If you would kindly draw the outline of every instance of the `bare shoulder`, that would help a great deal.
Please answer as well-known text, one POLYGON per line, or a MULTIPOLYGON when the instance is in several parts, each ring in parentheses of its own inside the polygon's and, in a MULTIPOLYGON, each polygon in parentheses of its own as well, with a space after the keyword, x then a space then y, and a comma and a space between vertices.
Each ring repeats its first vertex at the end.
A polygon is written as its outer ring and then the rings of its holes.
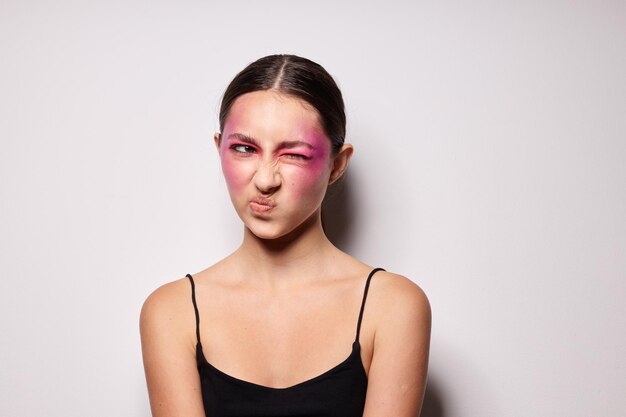
POLYGON ((189 322, 189 317, 194 315, 193 311, 191 295, 191 286, 188 278, 184 277, 161 286, 152 292, 145 301, 142 307, 140 317, 140 325, 142 332, 149 327, 159 326, 158 327, 166 326, 172 329, 179 328, 181 324, 189 322))
POLYGON ((423 290, 413 281, 405 276, 385 271, 378 271, 372 279, 370 293, 371 299, 375 313, 376 320, 378 324, 384 326, 388 323, 409 322, 414 325, 421 327, 425 326, 430 328, 431 314, 431 310, 429 301, 423 290))
POLYGON ((416 283, 404 276, 388 272, 380 271, 372 278, 370 292, 372 300, 370 314, 372 326, 368 335, 371 342, 371 358, 369 362, 367 399, 363 416, 391 415, 396 416, 414 416, 419 414, 425 388, 428 364, 431 324, 431 313, 429 301, 424 292, 416 283))
POLYGON ((422 311, 426 309, 430 310, 429 300, 423 290, 412 280, 402 275, 386 271, 378 271, 372 281, 371 285, 377 287, 376 296, 381 303, 388 307, 393 307, 395 304, 402 308, 416 309, 422 311))
POLYGON ((143 305, 140 317, 140 328, 143 360, 152 412, 154 417, 181 415, 190 416, 200 416, 204 415, 200 393, 200 384, 197 373, 196 354, 196 341, 194 331, 195 317, 191 295, 191 286, 187 278, 181 278, 158 288, 149 295, 143 305))

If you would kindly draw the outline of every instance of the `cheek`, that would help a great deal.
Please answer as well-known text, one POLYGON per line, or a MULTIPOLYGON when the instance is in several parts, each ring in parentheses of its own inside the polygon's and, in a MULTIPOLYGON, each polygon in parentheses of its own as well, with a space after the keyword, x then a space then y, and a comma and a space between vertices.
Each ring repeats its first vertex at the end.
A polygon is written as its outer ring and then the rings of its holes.
POLYGON ((316 161, 314 160, 304 169, 299 169, 292 173, 291 173, 290 177, 294 198, 299 200, 306 199, 317 195, 317 192, 325 188, 328 181, 328 169, 327 162, 321 159, 316 161))
POLYGON ((247 173, 242 164, 238 164, 234 161, 225 155, 221 155, 221 161, 222 171, 229 190, 234 193, 243 189, 246 183, 247 173))

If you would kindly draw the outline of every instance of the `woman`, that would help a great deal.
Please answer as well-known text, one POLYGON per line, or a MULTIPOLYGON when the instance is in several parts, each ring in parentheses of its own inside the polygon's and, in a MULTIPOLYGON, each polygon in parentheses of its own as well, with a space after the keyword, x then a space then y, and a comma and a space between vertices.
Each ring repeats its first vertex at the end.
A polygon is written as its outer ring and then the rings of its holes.
POLYGON ((220 131, 214 138, 231 200, 244 225, 243 242, 234 253, 205 270, 162 286, 147 298, 141 313, 142 349, 153 417, 182 416, 186 417, 257 416, 415 417, 419 413, 425 387, 430 333, 430 308, 425 294, 409 279, 365 264, 340 251, 325 237, 321 220, 321 205, 328 186, 342 177, 354 148, 345 142, 345 116, 342 96, 332 77, 317 63, 292 55, 274 55, 259 59, 240 72, 226 89, 220 112, 220 131))

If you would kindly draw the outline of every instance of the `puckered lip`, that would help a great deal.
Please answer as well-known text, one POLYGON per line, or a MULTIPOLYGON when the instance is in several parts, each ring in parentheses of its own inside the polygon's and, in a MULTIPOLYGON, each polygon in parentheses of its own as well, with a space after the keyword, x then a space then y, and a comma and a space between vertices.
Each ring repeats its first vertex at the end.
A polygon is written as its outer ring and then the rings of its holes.
POLYGON ((262 206, 266 206, 271 208, 275 207, 275 204, 271 199, 262 197, 255 197, 249 202, 262 206))
POLYGON ((273 201, 268 198, 262 197, 254 197, 250 202, 250 208, 254 211, 258 213, 263 213, 269 211, 277 205, 273 201))

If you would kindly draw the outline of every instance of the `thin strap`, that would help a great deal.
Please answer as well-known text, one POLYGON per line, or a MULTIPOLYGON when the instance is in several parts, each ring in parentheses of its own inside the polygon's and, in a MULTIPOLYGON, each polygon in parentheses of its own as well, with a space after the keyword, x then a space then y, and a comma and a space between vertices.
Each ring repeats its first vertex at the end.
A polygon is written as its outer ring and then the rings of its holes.
POLYGON ((359 340, 361 324, 366 300, 370 283, 372 277, 376 272, 381 270, 386 271, 382 268, 374 268, 370 273, 367 279, 364 291, 363 298, 358 319, 356 337, 356 342, 360 341, 359 340))
POLYGON ((196 301, 195 294, 195 286, 194 281, 191 275, 187 274, 186 276, 189 278, 191 285, 192 302, 193 304, 195 314, 196 322, 196 329, 197 343, 200 344, 199 320, 199 314, 196 301))

